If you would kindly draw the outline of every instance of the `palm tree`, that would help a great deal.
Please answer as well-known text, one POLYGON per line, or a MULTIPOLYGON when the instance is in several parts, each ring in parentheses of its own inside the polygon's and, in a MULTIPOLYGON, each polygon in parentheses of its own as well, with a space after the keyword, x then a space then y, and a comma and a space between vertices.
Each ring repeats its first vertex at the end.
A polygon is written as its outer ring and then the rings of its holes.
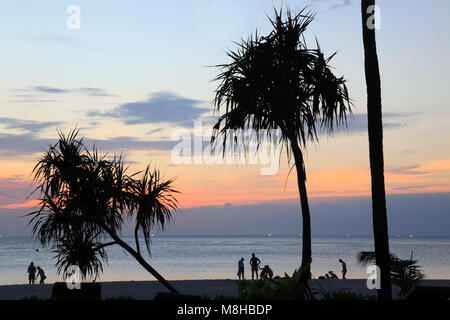
MULTIPOLYGON (((412 252, 410 258, 405 260, 398 258, 395 254, 390 254, 390 268, 391 272, 390 276, 393 284, 397 285, 400 289, 399 296, 403 296, 407 294, 418 282, 425 278, 425 276, 421 269, 421 267, 417 264, 417 260, 413 260, 413 254, 412 252)), ((358 261, 361 265, 365 266, 376 262, 376 256, 375 252, 362 251, 358 255, 358 261)))
POLYGON ((369 151, 372 189, 372 199, 373 221, 374 238, 376 257, 376 264, 380 268, 381 278, 381 289, 377 291, 379 299, 388 300, 392 299, 392 291, 390 274, 389 253, 389 246, 386 201, 385 196, 384 170, 383 147, 383 135, 382 114, 380 74, 376 47, 375 28, 369 23, 371 18, 371 9, 375 4, 375 0, 361 0, 363 38, 365 58, 365 72, 367 91, 369 151))
POLYGON ((71 265, 76 265, 80 268, 83 278, 91 277, 95 278, 102 269, 102 262, 107 261, 106 246, 119 245, 132 256, 151 274, 172 292, 177 293, 176 289, 168 282, 143 258, 139 244, 139 232, 144 236, 147 251, 150 255, 150 233, 153 228, 164 230, 167 223, 172 220, 172 211, 177 210, 177 201, 174 196, 177 191, 172 188, 173 180, 163 180, 158 170, 152 170, 148 167, 144 172, 127 175, 122 158, 116 156, 109 160, 106 155, 99 155, 97 150, 89 151, 85 146, 83 140, 77 138, 78 130, 73 130, 69 135, 59 134, 59 141, 45 152, 33 170, 35 179, 40 183, 36 190, 41 194, 39 209, 28 214, 32 217, 29 223, 33 225, 33 233, 40 241, 43 246, 53 246, 57 255, 57 270, 66 272, 71 265), (135 221, 135 249, 121 238, 121 229, 126 219, 135 221), (142 178, 135 178, 141 173, 142 178), (113 239, 108 243, 106 239, 113 239))
POLYGON ((275 138, 274 130, 281 130, 281 138, 276 142, 286 146, 288 158, 294 157, 302 214, 302 267, 309 271, 311 259, 311 238, 310 213, 307 195, 305 166, 302 149, 306 146, 307 141, 317 141, 317 126, 331 134, 334 127, 346 124, 346 112, 351 112, 348 94, 344 78, 334 76, 328 64, 333 56, 325 58, 318 44, 316 49, 308 49, 304 39, 304 33, 313 19, 313 15, 302 11, 293 17, 288 9, 286 20, 282 20, 282 10, 275 12, 275 19, 270 21, 274 29, 268 36, 260 37, 257 33, 240 43, 237 51, 226 52, 232 63, 219 65, 221 72, 216 79, 221 82, 216 90, 214 104, 219 117, 213 129, 212 142, 217 142, 219 137, 223 138, 222 143, 223 148, 233 143, 230 139, 229 131, 234 132, 233 140, 237 141, 237 135, 247 129, 252 129, 256 136, 259 145, 264 137, 275 138))

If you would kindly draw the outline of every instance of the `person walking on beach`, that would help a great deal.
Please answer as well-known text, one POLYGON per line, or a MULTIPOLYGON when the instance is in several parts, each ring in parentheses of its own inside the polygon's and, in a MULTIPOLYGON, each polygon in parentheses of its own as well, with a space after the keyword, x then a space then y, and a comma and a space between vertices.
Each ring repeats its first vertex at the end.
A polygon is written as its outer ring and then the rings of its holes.
POLYGON ((238 271, 237 275, 239 276, 239 279, 240 281, 242 276, 242 280, 245 280, 244 273, 244 258, 242 257, 238 262, 238 271))
POLYGON ((251 269, 252 273, 252 280, 254 279, 254 275, 256 272, 256 278, 258 281, 258 272, 260 261, 260 259, 255 256, 255 253, 252 253, 252 258, 250 260, 251 269))
POLYGON ((27 271, 29 275, 29 284, 35 284, 35 280, 36 268, 33 263, 34 262, 31 262, 28 268, 28 271, 27 271))
POLYGON ((44 281, 46 278, 44 270, 38 266, 37 269, 37 277, 41 278, 40 279, 39 284, 44 284, 44 281))
POLYGON ((347 270, 346 263, 341 259, 339 259, 339 261, 342 265, 342 279, 346 279, 345 276, 347 272, 347 270))

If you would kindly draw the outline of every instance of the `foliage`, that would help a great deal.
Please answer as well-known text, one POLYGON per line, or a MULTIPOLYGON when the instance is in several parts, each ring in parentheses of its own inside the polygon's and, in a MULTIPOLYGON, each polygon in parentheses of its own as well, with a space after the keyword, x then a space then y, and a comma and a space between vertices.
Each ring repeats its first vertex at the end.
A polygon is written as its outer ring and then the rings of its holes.
POLYGON ((231 300, 237 300, 237 298, 233 296, 227 296, 222 294, 218 295, 216 295, 214 299, 209 295, 205 294, 203 296, 202 294, 201 300, 208 300, 206 301, 215 300, 220 300, 224 301, 231 300))
POLYGON ((107 254, 104 248, 110 245, 119 244, 136 257, 141 258, 139 243, 139 233, 144 236, 147 250, 150 254, 150 232, 152 228, 163 230, 172 217, 171 211, 177 209, 177 201, 174 196, 177 191, 172 188, 173 180, 163 180, 158 170, 151 170, 149 165, 144 172, 139 172, 128 175, 121 156, 108 156, 108 154, 99 154, 95 147, 91 152, 85 145, 83 139, 77 137, 79 131, 73 130, 67 136, 59 132, 59 140, 45 152, 36 165, 33 171, 35 180, 40 184, 35 191, 40 192, 39 209, 28 214, 31 218, 29 223, 33 225, 33 232, 43 245, 53 246, 56 255, 58 272, 66 271, 70 265, 78 265, 84 278, 88 277, 95 278, 102 269, 102 263, 107 261, 107 254), (136 250, 132 251, 119 237, 122 225, 128 220, 135 220, 135 232, 136 250), (108 238, 114 238, 113 242, 104 242, 108 238))
POLYGON ((274 279, 270 279, 266 278, 257 280, 252 282, 244 280, 240 280, 238 283, 238 299, 249 300, 311 300, 315 299, 308 284, 309 265, 294 271, 292 278, 286 274, 284 278, 274 279))
POLYGON ((110 301, 126 301, 137 300, 133 298, 134 297, 128 296, 121 296, 115 297, 117 296, 111 296, 113 297, 108 297, 103 299, 103 300, 110 301))
POLYGON ((375 300, 377 299, 376 295, 365 295, 360 293, 356 293, 343 290, 344 289, 341 289, 330 292, 326 293, 322 292, 322 300, 341 300, 339 301, 348 300, 375 300))
POLYGON ((32 296, 27 296, 20 299, 20 300, 31 301, 35 301, 48 300, 50 299, 45 299, 37 297, 39 296, 34 295, 32 296))
MULTIPOLYGON (((390 264, 392 284, 397 285, 400 289, 399 296, 403 296, 417 284, 421 280, 425 278, 424 274, 420 268, 421 268, 413 258, 413 253, 411 253, 410 259, 403 260, 399 258, 394 254, 390 254, 390 264)), ((362 251, 358 255, 358 262, 364 266, 370 263, 376 264, 375 252, 362 251)))
POLYGON ((57 240, 54 252, 58 254, 54 257, 57 259, 56 265, 58 274, 63 274, 65 279, 71 266, 76 265, 79 267, 83 278, 90 277, 95 279, 99 272, 103 271, 102 261, 107 262, 107 254, 101 243, 97 242, 95 236, 78 229, 74 229, 70 234, 65 235, 65 237, 57 240))
POLYGON ((305 144, 308 139, 317 140, 317 125, 332 133, 334 126, 346 124, 346 114, 351 111, 348 93, 344 78, 334 76, 328 64, 334 54, 326 59, 318 44, 316 49, 309 49, 304 39, 304 33, 314 17, 303 10, 293 17, 288 9, 285 22, 281 11, 275 13, 275 20, 270 20, 274 29, 268 36, 259 36, 257 32, 246 40, 242 40, 236 52, 226 52, 232 62, 216 66, 222 71, 216 79, 220 84, 216 91, 215 98, 216 111, 220 114, 218 121, 214 127, 213 141, 219 136, 223 137, 224 148, 228 138, 227 130, 233 130, 236 135, 240 129, 252 128, 258 140, 264 135, 272 135, 266 129, 281 129, 282 140, 305 144))

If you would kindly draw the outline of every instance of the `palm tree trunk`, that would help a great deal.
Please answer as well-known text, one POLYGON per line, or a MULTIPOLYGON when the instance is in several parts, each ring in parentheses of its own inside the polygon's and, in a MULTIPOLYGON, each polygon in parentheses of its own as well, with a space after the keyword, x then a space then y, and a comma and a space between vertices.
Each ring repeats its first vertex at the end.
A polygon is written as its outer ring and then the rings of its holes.
POLYGON ((363 39, 365 56, 365 72, 367 92, 368 127, 370 168, 371 172, 373 223, 376 263, 380 269, 381 275, 381 289, 377 291, 379 300, 388 300, 392 299, 392 289, 391 285, 389 245, 386 202, 385 194, 383 144, 382 108, 381 99, 381 85, 378 60, 376 48, 375 28, 367 23, 369 20, 371 13, 367 13, 368 8, 375 5, 375 0, 362 0, 361 4, 362 16, 363 39))
POLYGON ((300 198, 300 201, 302 213, 302 257, 301 268, 307 268, 305 275, 309 276, 310 272, 310 264, 312 260, 311 239, 311 226, 309 205, 307 196, 306 183, 306 176, 303 157, 302 152, 295 138, 291 138, 290 141, 291 145, 291 149, 294 157, 297 174, 297 180, 300 198))
POLYGON ((114 241, 133 256, 139 264, 140 264, 172 293, 179 293, 169 282, 152 267, 147 263, 143 257, 139 254, 131 247, 117 236, 117 235, 104 225, 102 226, 108 234, 112 237, 114 241))

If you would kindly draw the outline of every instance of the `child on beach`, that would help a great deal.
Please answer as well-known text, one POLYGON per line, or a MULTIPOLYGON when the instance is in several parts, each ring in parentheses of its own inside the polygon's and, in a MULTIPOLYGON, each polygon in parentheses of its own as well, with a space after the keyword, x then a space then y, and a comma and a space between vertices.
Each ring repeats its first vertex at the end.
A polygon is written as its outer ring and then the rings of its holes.
POLYGON ((341 259, 339 259, 339 261, 342 265, 342 279, 346 279, 345 276, 347 272, 347 270, 346 263, 341 259))
POLYGON ((44 281, 46 278, 44 270, 38 266, 37 269, 37 273, 38 271, 37 277, 41 277, 40 278, 39 284, 44 284, 44 281))
POLYGON ((237 275, 239 276, 239 279, 240 281, 242 276, 242 280, 245 280, 244 273, 244 258, 242 257, 238 262, 238 271, 237 275))

